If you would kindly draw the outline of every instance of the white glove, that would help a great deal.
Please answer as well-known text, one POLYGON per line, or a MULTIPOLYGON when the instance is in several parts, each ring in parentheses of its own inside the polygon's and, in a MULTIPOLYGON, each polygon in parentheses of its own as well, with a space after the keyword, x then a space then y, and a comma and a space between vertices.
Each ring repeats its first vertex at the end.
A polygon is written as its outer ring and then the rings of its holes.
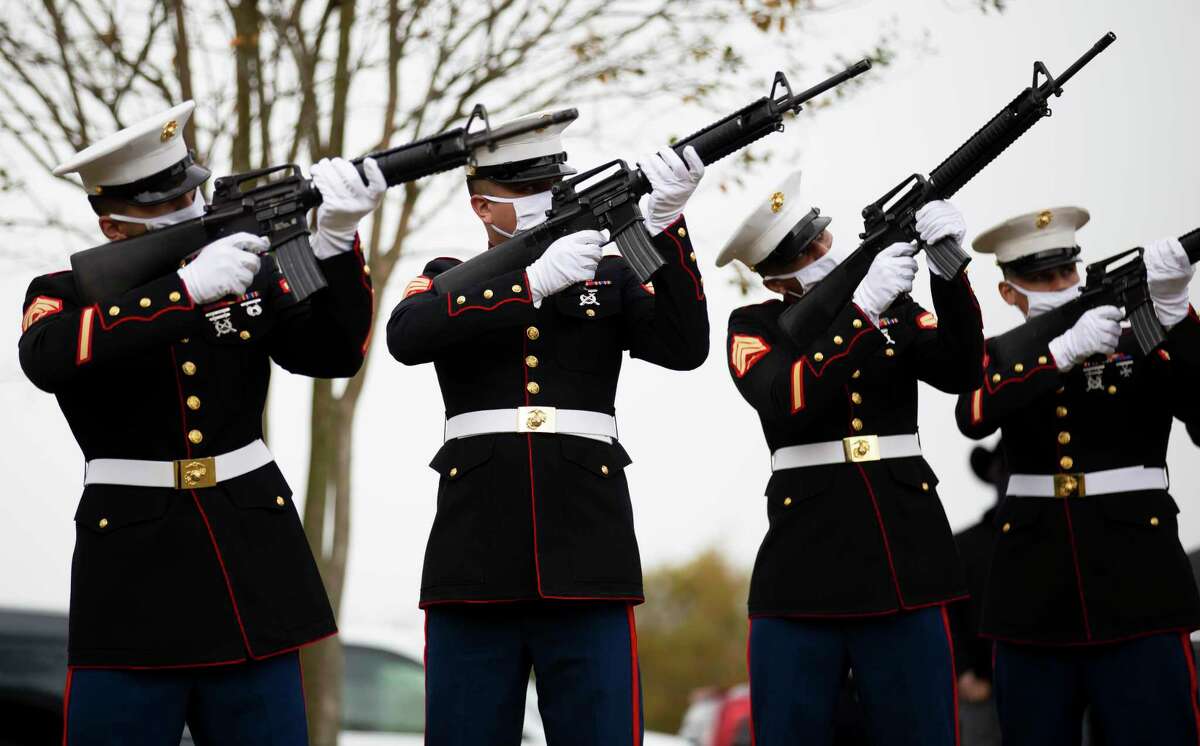
POLYGON ((219 239, 205 246, 193 261, 177 271, 192 299, 199 304, 205 304, 229 295, 241 295, 248 289, 261 264, 260 254, 268 250, 269 240, 249 233, 239 232, 219 239))
POLYGON ((1168 330, 1187 316, 1189 304, 1188 286, 1195 270, 1179 240, 1172 237, 1148 243, 1145 247, 1144 261, 1146 266, 1149 290, 1158 319, 1168 330))
POLYGON ((323 198, 317 212, 317 232, 312 241, 312 248, 317 259, 326 259, 352 249, 359 221, 379 206, 387 189, 385 178, 374 159, 366 158, 362 166, 369 182, 365 185, 353 164, 344 158, 321 159, 310 170, 311 179, 323 198))
POLYGON ((646 196, 642 209, 647 232, 652 236, 659 234, 677 220, 682 213, 688 200, 695 190, 704 174, 704 164, 692 145, 684 149, 683 160, 672 148, 665 148, 637 163, 652 186, 652 192, 646 196))
POLYGON ((535 305, 539 305, 543 299, 576 283, 593 279, 602 254, 602 246, 609 241, 602 231, 584 230, 560 238, 553 242, 542 255, 526 269, 531 296, 535 305))
POLYGON ((1064 373, 1093 355, 1100 354, 1108 355, 1115 351, 1121 335, 1121 321, 1124 313, 1116 306, 1106 305, 1091 309, 1084 313, 1073 327, 1054 339, 1049 344, 1049 349, 1055 360, 1059 371, 1064 373))
POLYGON ((865 277, 855 291, 853 301, 870 319, 874 325, 878 325, 880 316, 901 294, 911 292, 918 265, 915 256, 916 248, 908 243, 895 243, 882 251, 875 257, 865 277))
MULTIPOLYGON (((944 238, 952 238, 960 247, 966 233, 966 223, 960 211, 948 201, 936 200, 926 204, 915 213, 915 226, 922 241, 927 244, 932 244, 944 238)), ((931 261, 928 265, 932 273, 943 279, 949 279, 931 261)))

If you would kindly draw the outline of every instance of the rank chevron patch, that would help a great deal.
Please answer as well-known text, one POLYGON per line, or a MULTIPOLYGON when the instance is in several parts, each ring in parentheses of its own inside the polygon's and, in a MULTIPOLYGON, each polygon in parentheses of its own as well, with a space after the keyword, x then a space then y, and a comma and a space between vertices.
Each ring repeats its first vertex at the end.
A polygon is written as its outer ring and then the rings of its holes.
POLYGON ((413 295, 426 292, 432 287, 432 280, 428 277, 422 275, 417 277, 408 283, 403 294, 403 298, 407 298, 413 295))
POLYGON ((755 336, 738 334, 733 336, 730 346, 731 364, 738 378, 742 378, 755 364, 772 349, 762 338, 755 336))
POLYGON ((35 323, 41 319, 59 312, 63 309, 63 304, 62 300, 45 296, 38 296, 32 302, 27 309, 22 319, 22 334, 26 331, 35 323))
POLYGON ((937 317, 932 313, 927 311, 920 314, 916 319, 917 328, 928 330, 938 328, 938 322, 937 317))

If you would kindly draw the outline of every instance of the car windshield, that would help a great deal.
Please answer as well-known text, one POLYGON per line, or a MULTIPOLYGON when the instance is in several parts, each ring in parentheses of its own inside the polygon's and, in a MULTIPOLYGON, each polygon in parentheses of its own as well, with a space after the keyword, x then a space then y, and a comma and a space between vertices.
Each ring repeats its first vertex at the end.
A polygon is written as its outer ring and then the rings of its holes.
POLYGON ((342 729, 347 731, 419 734, 424 732, 424 682, 423 669, 419 663, 403 656, 376 648, 346 645, 345 650, 345 670, 342 729))

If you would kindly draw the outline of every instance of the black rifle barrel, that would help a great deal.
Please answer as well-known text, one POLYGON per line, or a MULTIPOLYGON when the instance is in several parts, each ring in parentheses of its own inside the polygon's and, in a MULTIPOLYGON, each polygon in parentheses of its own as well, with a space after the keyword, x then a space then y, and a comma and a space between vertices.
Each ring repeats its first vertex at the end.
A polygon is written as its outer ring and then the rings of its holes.
POLYGON ((367 158, 374 158, 380 167, 389 186, 405 183, 469 164, 475 150, 486 147, 492 149, 506 140, 556 124, 572 121, 578 117, 577 109, 569 108, 549 112, 536 120, 526 122, 510 123, 494 128, 488 127, 471 132, 461 127, 414 141, 398 147, 365 155, 352 160, 365 184, 367 180, 361 163, 367 158))
POLYGON ((1180 237, 1179 239, 1189 259, 1193 264, 1200 263, 1200 227, 1180 237))
MULTIPOLYGON (((642 282, 646 282, 664 261, 645 234, 636 205, 639 198, 652 189, 640 170, 627 168, 623 162, 615 161, 607 165, 588 171, 555 186, 554 207, 549 211, 545 222, 437 275, 433 281, 435 290, 442 294, 455 294, 503 274, 525 268, 542 254, 551 242, 570 233, 586 229, 607 230, 642 282), (575 190, 618 163, 620 171, 597 183, 575 190)), ((788 111, 796 112, 811 98, 869 69, 870 62, 864 59, 800 94, 791 94, 785 75, 777 72, 770 96, 761 98, 672 145, 678 154, 691 145, 706 165, 717 161, 782 128, 783 115, 788 111), (783 86, 790 94, 775 98, 775 87, 783 86)))
MULTIPOLYGON (((871 61, 863 59, 800 93, 774 98, 764 97, 678 141, 671 146, 681 157, 685 148, 692 146, 706 165, 713 163, 782 128, 782 115, 786 112, 798 113, 809 100, 871 69, 871 61)), ((777 72, 774 85, 786 84, 786 78, 777 72)))
MULTIPOLYGON (((320 194, 295 166, 284 166, 218 178, 213 202, 201 218, 77 252, 71 258, 75 283, 82 300, 89 303, 111 298, 176 270, 179 262, 219 238, 242 230, 271 238, 271 259, 287 279, 296 303, 326 284, 308 243, 307 211, 321 203, 320 194), (288 179, 272 183, 271 178, 286 172, 288 179)), ((390 187, 470 163, 476 148, 493 147, 504 141, 541 128, 575 119, 579 114, 574 108, 550 112, 535 121, 492 128, 486 124, 476 131, 468 131, 471 124, 384 151, 352 160, 365 182, 361 164, 365 157, 375 157, 390 187)), ((481 107, 476 107, 475 115, 487 119, 481 107)))
MULTIPOLYGON (((929 174, 927 181, 915 175, 864 210, 865 228, 860 246, 820 283, 781 315, 780 324, 798 345, 805 346, 825 332, 835 317, 849 302, 877 254, 893 242, 911 240, 915 237, 914 214, 928 202, 951 197, 1049 112, 1045 99, 1059 90, 1066 75, 1058 81, 1051 78, 1042 63, 1035 63, 1035 83, 1039 74, 1046 75, 1045 83, 1024 89, 929 174)), ((944 276, 957 276, 970 258, 954 240, 944 239, 931 246, 924 246, 928 259, 944 276)), ((1115 37, 1110 32, 1067 70, 1071 76, 1112 42, 1115 37)))
MULTIPOLYGON (((1086 65, 1116 40, 1116 34, 1110 31, 1103 36, 1083 55, 1060 75, 1054 79, 1055 88, 1059 89, 1086 65)), ((1061 90, 1056 90, 1056 96, 1061 94, 1061 90)))

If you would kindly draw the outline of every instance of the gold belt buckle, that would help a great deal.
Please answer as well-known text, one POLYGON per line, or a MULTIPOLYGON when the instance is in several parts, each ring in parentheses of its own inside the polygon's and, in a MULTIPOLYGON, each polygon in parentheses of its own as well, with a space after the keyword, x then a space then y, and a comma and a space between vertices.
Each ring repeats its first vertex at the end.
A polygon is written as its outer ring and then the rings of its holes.
POLYGON ((196 489, 212 487, 217 483, 217 478, 215 466, 215 458, 211 457, 178 460, 174 462, 175 483, 176 489, 196 489))
POLYGON ((557 433, 556 415, 557 411, 555 407, 541 406, 525 406, 517 408, 517 433, 557 433))
POLYGON ((880 460, 881 457, 878 436, 874 435, 865 435, 847 437, 842 440, 846 463, 855 463, 880 460))
POLYGON ((1055 496, 1060 498, 1077 497, 1082 497, 1086 495, 1085 486, 1085 475, 1082 473, 1053 474, 1055 496))

